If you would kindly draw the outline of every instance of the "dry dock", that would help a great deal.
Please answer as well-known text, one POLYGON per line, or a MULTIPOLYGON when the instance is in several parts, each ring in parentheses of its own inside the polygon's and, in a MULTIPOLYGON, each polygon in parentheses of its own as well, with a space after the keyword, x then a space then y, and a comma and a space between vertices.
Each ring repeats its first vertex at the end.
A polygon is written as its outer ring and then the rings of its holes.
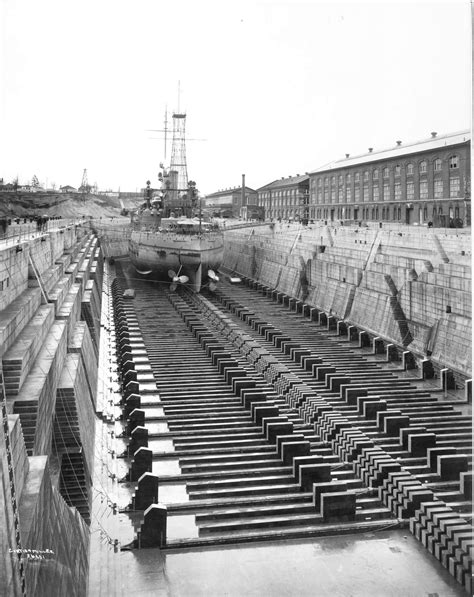
POLYGON ((1 536, 10 595, 301 595, 462 595, 471 590, 472 488, 470 236, 464 232, 416 230, 408 227, 372 229, 267 225, 228 230, 222 280, 216 292, 198 294, 139 279, 125 260, 105 261, 102 248, 121 247, 119 235, 99 238, 85 225, 61 222, 41 236, 3 246, 3 262, 15 289, 3 307, 3 405, 9 431, 1 439, 5 534, 1 536), (43 560, 7 551, 12 547, 53 553, 43 560))

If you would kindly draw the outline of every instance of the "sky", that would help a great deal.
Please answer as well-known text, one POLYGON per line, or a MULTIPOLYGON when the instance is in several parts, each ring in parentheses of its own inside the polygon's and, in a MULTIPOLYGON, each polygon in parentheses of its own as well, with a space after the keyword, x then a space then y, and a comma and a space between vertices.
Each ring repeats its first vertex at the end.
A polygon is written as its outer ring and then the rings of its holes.
POLYGON ((164 141, 149 129, 163 129, 165 111, 186 111, 188 174, 203 194, 240 185, 244 173, 247 186, 256 189, 280 177, 304 173, 347 154, 353 155, 393 146, 398 139, 407 142, 429 137, 432 130, 442 134, 471 128, 471 8, 468 0, 347 2, 242 0, 0 0, 0 177, 9 182, 18 175, 20 184, 27 184, 35 174, 42 184, 79 186, 86 168, 89 182, 104 190, 136 191, 149 179, 156 187, 159 164, 164 158, 164 141))

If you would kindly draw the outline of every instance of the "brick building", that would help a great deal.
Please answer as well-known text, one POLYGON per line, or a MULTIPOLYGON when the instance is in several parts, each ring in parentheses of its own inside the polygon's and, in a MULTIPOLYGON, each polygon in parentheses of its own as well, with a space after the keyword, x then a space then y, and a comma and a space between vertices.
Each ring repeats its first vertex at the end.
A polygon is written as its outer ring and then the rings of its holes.
POLYGON ((308 219, 309 215, 308 205, 309 195, 309 175, 296 175, 274 181, 258 189, 258 205, 264 208, 265 220, 277 219, 283 219, 287 220, 294 219, 308 219))
POLYGON ((470 224, 470 131, 464 131, 440 136, 433 132, 430 138, 405 145, 398 140, 395 147, 379 151, 370 148, 368 153, 353 158, 346 154, 345 159, 335 161, 309 173, 309 218, 317 220, 385 221, 425 225, 430 222, 435 226, 455 227, 470 224))
POLYGON ((244 193, 242 193, 242 186, 222 190, 206 195, 206 210, 216 217, 230 217, 237 218, 241 216, 241 207, 248 205, 256 205, 257 201, 257 192, 246 186, 244 188, 244 193))

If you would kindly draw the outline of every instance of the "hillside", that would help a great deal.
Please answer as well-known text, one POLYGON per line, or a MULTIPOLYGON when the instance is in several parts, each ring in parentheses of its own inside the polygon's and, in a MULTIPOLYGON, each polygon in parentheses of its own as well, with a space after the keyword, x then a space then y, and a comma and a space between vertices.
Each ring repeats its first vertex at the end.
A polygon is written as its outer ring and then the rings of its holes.
POLYGON ((56 216, 65 217, 90 216, 94 218, 119 216, 121 210, 119 202, 113 198, 88 194, 84 201, 81 196, 57 193, 17 193, 5 192, 0 194, 0 217, 16 218, 21 217, 47 216, 52 217, 56 216))

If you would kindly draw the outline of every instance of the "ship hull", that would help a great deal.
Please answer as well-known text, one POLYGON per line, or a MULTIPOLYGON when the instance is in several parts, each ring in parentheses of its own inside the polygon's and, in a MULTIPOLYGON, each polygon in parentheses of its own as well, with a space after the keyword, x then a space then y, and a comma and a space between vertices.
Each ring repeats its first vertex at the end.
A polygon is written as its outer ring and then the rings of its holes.
POLYGON ((197 293, 208 281, 207 273, 209 269, 217 270, 222 263, 223 255, 223 238, 221 233, 215 233, 199 236, 185 236, 156 232, 133 231, 129 243, 129 253, 131 261, 138 272, 146 274, 153 279, 171 282, 168 271, 173 270, 176 274, 188 276, 189 281, 185 284, 197 293))

